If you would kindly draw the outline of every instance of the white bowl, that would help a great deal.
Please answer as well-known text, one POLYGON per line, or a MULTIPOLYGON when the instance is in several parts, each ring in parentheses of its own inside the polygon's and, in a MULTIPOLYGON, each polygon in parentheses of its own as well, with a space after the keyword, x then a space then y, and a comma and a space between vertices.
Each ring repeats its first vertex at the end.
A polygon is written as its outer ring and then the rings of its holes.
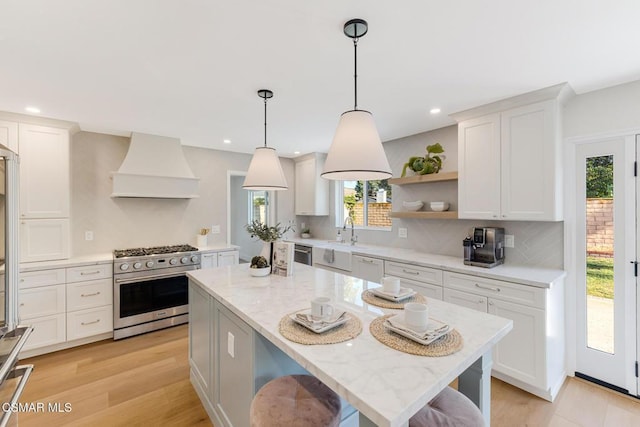
POLYGON ((449 206, 449 203, 445 202, 430 202, 430 206, 431 210, 439 212, 448 210, 449 206))
POLYGON ((270 267, 258 268, 249 268, 250 275, 254 277, 261 277, 269 275, 271 272, 271 267, 269 266, 270 267))
POLYGON ((417 211, 421 209, 423 207, 424 203, 421 201, 417 201, 409 202, 405 201, 402 203, 404 208, 410 211, 417 211))

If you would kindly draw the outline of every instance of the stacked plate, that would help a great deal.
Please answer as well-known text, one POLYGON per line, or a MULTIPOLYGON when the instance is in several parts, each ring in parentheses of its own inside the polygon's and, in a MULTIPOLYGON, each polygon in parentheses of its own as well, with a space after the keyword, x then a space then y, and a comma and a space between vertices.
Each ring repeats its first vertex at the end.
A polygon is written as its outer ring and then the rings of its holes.
POLYGON ((410 339, 423 345, 428 345, 432 343, 448 333, 450 330, 450 326, 435 319, 429 319, 429 321, 426 329, 422 330, 415 330, 408 326, 404 321, 404 314, 397 314, 397 315, 390 317, 384 322, 384 326, 390 330, 398 334, 410 339))
POLYGON ((346 311, 337 310, 333 315, 323 319, 317 319, 311 315, 311 309, 306 309, 289 315, 290 319, 315 333, 321 333, 327 331, 343 324, 348 321, 349 317, 346 311))
POLYGON ((397 295, 386 291, 381 287, 375 288, 369 290, 377 297, 382 298, 394 302, 398 302, 413 296, 416 295, 417 292, 411 288, 401 287, 397 295))

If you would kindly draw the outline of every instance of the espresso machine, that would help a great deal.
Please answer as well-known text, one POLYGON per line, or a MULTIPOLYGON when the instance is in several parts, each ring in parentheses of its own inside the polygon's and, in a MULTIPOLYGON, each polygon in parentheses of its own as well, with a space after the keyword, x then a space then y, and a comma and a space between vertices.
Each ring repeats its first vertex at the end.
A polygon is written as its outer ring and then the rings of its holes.
POLYGON ((475 227, 473 230, 473 237, 468 237, 463 240, 464 256, 464 264, 488 268, 494 267, 504 263, 504 228, 484 227, 475 227))

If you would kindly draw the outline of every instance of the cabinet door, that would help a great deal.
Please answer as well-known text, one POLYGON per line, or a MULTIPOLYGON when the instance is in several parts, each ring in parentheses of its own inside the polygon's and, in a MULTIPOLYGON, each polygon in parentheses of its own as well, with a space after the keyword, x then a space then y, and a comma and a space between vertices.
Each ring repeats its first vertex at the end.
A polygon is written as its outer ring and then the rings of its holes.
POLYGON ((381 279, 384 275, 384 262, 380 259, 356 255, 352 255, 352 268, 351 275, 358 278, 376 283, 380 283, 381 279))
POLYGON ((23 219, 20 223, 20 262, 28 262, 54 260, 69 258, 69 219, 23 219))
POLYGON ((214 268, 218 266, 218 255, 215 251, 211 253, 205 253, 201 254, 201 268, 204 269, 210 268, 214 268))
POLYGON ((191 283, 189 285, 189 354, 191 370, 199 384, 204 391, 209 402, 213 402, 212 373, 213 375, 214 362, 212 355, 213 326, 212 322, 213 314, 213 303, 211 297, 202 289, 198 286, 191 283))
POLYGON ((483 312, 487 312, 487 306, 488 298, 486 297, 473 294, 450 289, 444 288, 444 301, 461 306, 467 307, 475 310, 483 312))
POLYGON ((411 288, 428 299, 432 299, 443 300, 443 287, 441 286, 418 282, 406 279, 401 279, 401 286, 411 288))
POLYGON ((296 161, 295 166, 295 215, 329 215, 329 186, 328 181, 321 178, 320 174, 323 167, 323 162, 324 158, 319 155, 315 155, 296 161))
POLYGON ((70 283, 66 284, 67 302, 67 312, 89 309, 113 304, 113 280, 109 278, 107 279, 93 280, 84 282, 70 283))
POLYGON ((492 114, 458 123, 458 217, 474 219, 498 219, 500 211, 500 114, 492 114))
POLYGON ((19 303, 19 315, 20 321, 26 321, 38 317, 54 315, 65 312, 65 284, 49 286, 44 287, 27 289, 19 291, 18 299, 19 303))
POLYGON ((15 122, 0 120, 0 143, 8 148, 13 151, 17 153, 19 149, 18 144, 18 124, 15 122))
POLYGON ((558 127, 555 101, 547 101, 509 110, 502 113, 501 120, 501 164, 502 170, 501 199, 501 220, 561 220, 561 180, 559 176, 560 140, 555 131, 558 127))
POLYGON ((113 305, 105 306, 67 313, 67 340, 73 340, 101 334, 113 331, 113 305))
POLYGON ((231 265, 235 265, 239 263, 239 251, 226 251, 224 252, 219 252, 217 256, 218 267, 226 266, 231 265))
POLYGON ((493 369, 514 378, 543 389, 547 389, 544 366, 545 360, 545 323, 543 310, 493 299, 488 301, 488 311, 492 314, 513 320, 513 329, 495 346, 493 354, 493 369))
POLYGON ((22 218, 69 218, 70 173, 69 168, 69 138, 68 131, 63 129, 32 125, 19 124, 19 144, 21 161, 20 168, 20 212, 22 218))
POLYGON ((250 426, 249 414, 247 410, 250 406, 254 395, 253 385, 254 381, 253 374, 253 332, 251 327, 227 309, 218 305, 217 315, 218 319, 218 340, 217 359, 219 363, 219 375, 217 387, 220 391, 216 404, 227 424, 233 426, 250 426))
POLYGON ((66 317, 65 313, 62 313, 54 315, 29 319, 25 324, 33 327, 33 331, 23 348, 24 351, 51 345, 61 343, 66 341, 66 334, 65 321, 66 317))

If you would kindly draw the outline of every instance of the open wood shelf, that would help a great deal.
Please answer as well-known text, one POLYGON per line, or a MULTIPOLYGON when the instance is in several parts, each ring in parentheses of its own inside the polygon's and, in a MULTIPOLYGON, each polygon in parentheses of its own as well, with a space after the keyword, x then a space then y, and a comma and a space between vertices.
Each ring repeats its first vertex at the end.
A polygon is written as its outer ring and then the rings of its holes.
POLYGON ((441 212, 427 211, 402 211, 398 212, 390 212, 388 217, 397 218, 405 218, 428 219, 457 219, 458 215, 457 211, 445 211, 441 212))
POLYGON ((398 178, 392 178, 388 179, 388 184, 402 185, 424 183, 436 182, 441 181, 450 181, 458 179, 458 171, 448 172, 434 174, 418 175, 406 177, 398 178))

